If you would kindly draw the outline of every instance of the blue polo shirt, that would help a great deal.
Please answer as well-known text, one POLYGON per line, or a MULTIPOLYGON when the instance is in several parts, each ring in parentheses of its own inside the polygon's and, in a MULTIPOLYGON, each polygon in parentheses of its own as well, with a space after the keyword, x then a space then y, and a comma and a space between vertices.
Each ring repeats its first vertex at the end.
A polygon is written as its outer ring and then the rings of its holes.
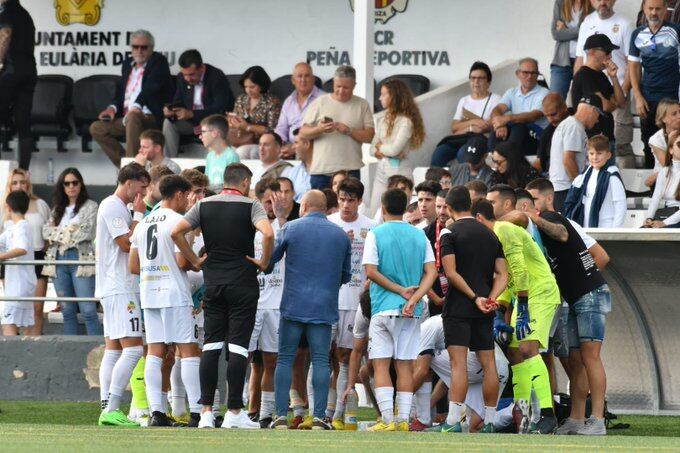
MULTIPOLYGON (((511 113, 516 114, 525 113, 537 110, 542 111, 542 102, 544 98, 549 92, 549 90, 537 84, 534 88, 527 93, 523 94, 520 86, 514 87, 507 90, 504 94, 499 103, 507 105, 511 113)), ((531 123, 543 129, 548 125, 548 121, 543 115, 540 119, 533 123, 531 123)))
POLYGON ((640 26, 632 33, 628 60, 636 62, 640 62, 643 70, 641 85, 643 94, 646 100, 656 102, 666 97, 678 100, 678 88, 680 84, 680 26, 664 21, 660 29, 654 35, 648 26, 640 26))

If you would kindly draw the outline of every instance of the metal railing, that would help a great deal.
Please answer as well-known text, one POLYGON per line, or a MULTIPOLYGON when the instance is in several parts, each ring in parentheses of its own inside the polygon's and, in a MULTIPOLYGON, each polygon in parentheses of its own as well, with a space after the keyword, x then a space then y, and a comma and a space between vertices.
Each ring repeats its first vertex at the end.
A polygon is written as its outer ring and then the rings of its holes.
MULTIPOLYGON (((57 296, 51 297, 47 296, 43 297, 33 296, 20 297, 16 296, 4 296, 0 296, 0 302, 4 301, 19 302, 44 302, 48 301, 61 302, 99 302, 100 298, 90 297, 63 297, 57 296)), ((93 261, 65 260, 19 260, 14 259, 8 260, 0 261, 0 265, 25 265, 32 266, 41 265, 45 266, 52 265, 90 265, 94 266, 97 262, 93 261)))

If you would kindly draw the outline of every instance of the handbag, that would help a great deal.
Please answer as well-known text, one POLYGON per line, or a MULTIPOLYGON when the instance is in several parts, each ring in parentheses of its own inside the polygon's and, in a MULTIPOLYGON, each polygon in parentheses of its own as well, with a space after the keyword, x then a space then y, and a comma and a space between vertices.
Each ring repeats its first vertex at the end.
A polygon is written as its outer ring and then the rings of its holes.
POLYGON ((661 221, 665 220, 677 212, 680 208, 676 207, 664 207, 666 208, 661 208, 656 210, 653 220, 657 221, 661 221))

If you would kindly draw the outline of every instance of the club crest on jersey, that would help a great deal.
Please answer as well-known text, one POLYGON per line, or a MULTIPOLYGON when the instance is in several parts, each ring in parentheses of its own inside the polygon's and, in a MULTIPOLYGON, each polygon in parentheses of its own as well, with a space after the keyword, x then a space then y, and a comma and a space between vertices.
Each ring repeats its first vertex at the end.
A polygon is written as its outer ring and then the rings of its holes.
POLYGON ((136 305, 134 301, 129 301, 127 307, 127 311, 131 314, 134 312, 136 305))
POLYGON ((120 217, 117 217, 112 220, 112 226, 115 228, 122 228, 125 224, 124 220, 120 217))
POLYGON ((101 15, 101 11, 104 5, 104 0, 55 0, 54 5, 57 22, 61 25, 66 26, 73 24, 80 23, 89 26, 94 26, 100 21, 101 15))
MULTIPOLYGON (((398 13, 405 12, 409 0, 375 0, 374 19, 376 23, 380 22, 384 24, 398 13)), ((350 0, 350 8, 354 11, 354 6, 355 0, 350 0)))

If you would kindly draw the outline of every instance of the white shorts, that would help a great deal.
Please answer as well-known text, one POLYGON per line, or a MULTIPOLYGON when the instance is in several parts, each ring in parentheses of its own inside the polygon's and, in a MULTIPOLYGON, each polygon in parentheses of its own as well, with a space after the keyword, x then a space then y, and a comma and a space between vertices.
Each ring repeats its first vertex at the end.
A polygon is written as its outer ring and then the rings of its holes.
POLYGON ((250 353, 257 350, 264 352, 273 353, 278 353, 279 334, 278 334, 280 319, 280 309, 257 309, 255 322, 248 349, 250 353))
POLYGON ((194 321, 192 305, 178 307, 150 308, 144 308, 145 328, 146 340, 147 344, 154 344, 158 343, 169 344, 185 344, 198 342, 198 330, 194 321))
POLYGON ((369 329, 369 338, 368 351, 369 359, 392 358, 398 360, 415 360, 418 356, 420 328, 420 320, 416 318, 410 318, 386 316, 382 316, 378 315, 371 318, 369 329))
POLYGON ((353 329, 357 310, 346 310, 340 309, 338 323, 332 326, 331 340, 335 343, 338 348, 352 349, 354 336, 353 329))
POLYGON ((104 310, 103 322, 104 336, 112 340, 135 337, 143 337, 143 324, 138 294, 121 294, 101 298, 101 303, 104 310))
POLYGON ((1 324, 6 325, 14 325, 18 327, 29 327, 33 326, 35 322, 34 317, 34 310, 33 303, 19 302, 8 303, 6 302, 3 308, 1 324))
POLYGON ((204 334, 205 336, 204 327, 204 312, 202 308, 196 309, 192 308, 192 312, 195 332, 198 332, 198 336, 197 341, 201 350, 204 343, 204 334))
POLYGON ((368 334, 370 319, 367 319, 363 314, 359 306, 356 311, 353 328, 353 335, 354 339, 362 340, 367 338, 368 334))

